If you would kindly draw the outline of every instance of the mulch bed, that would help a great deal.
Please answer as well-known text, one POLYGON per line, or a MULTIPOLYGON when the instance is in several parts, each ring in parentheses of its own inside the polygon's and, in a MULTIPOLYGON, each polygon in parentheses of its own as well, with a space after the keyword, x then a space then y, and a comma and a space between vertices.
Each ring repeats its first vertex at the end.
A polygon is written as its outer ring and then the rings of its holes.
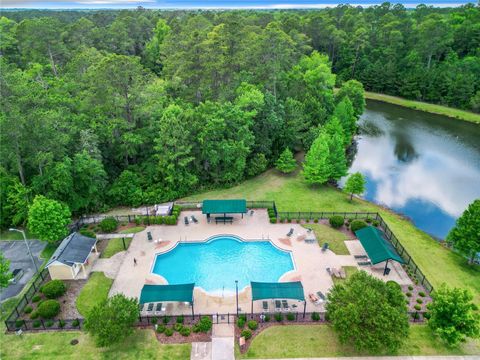
POLYGON ((418 312, 423 312, 427 311, 426 305, 432 302, 432 298, 431 298, 429 293, 425 290, 423 286, 419 285, 409 285, 414 287, 413 288, 412 290, 409 290, 408 285, 403 285, 402 287, 401 285, 402 291, 405 295, 408 291, 409 292, 413 295, 411 297, 407 297, 405 298, 409 300, 408 309, 411 312, 420 311, 418 312), (417 310, 413 307, 417 304, 421 306, 421 310, 417 310), (423 303, 422 304, 418 304, 416 300, 418 299, 422 299, 423 303), (425 293, 425 297, 422 297, 418 294, 421 292, 425 293))
POLYGON ((57 318, 62 319, 74 319, 83 317, 78 311, 76 305, 76 300, 79 295, 82 288, 86 284, 87 280, 69 280, 64 282, 67 286, 67 291, 64 295, 57 299, 61 305, 61 310, 57 318))
MULTIPOLYGON (((211 342, 212 334, 211 330, 207 333, 200 333, 202 332, 197 333, 191 332, 189 336, 186 337, 175 331, 172 336, 167 336, 163 333, 156 333, 154 325, 146 325, 144 326, 140 326, 137 328, 146 329, 152 329, 155 333, 157 339, 160 343, 165 344, 178 344, 182 343, 203 342, 211 342)), ((167 326, 170 327, 172 326, 167 326)))

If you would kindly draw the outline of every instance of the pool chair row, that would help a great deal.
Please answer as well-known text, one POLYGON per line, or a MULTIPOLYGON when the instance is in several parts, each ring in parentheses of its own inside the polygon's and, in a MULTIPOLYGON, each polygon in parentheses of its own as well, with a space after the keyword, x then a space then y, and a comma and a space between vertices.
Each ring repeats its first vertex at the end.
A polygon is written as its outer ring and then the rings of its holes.
MULTIPOLYGON (((287 300, 275 300, 271 302, 275 312, 280 312, 285 311, 283 312, 294 311, 298 307, 295 303, 290 305, 287 300)), ((267 313, 271 311, 270 309, 269 302, 267 301, 263 301, 262 305, 263 309, 263 312, 267 313)))
POLYGON ((139 304, 139 311, 141 314, 146 316, 151 315, 161 315, 165 313, 166 309, 163 305, 163 304, 159 302, 160 303, 153 303, 139 304))

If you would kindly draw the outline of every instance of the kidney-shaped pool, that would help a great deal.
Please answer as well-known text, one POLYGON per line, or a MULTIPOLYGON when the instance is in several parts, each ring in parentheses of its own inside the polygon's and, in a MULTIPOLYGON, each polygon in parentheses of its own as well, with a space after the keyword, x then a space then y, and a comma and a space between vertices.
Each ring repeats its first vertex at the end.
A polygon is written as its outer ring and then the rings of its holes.
POLYGON ((165 278, 169 284, 195 283, 195 285, 210 293, 218 295, 229 294, 235 291, 235 280, 238 280, 239 291, 248 285, 250 281, 267 282, 277 282, 283 274, 294 269, 294 264, 292 259, 291 252, 282 250, 273 245, 270 241, 243 241, 238 237, 221 235, 211 238, 205 242, 181 242, 173 249, 165 253, 157 254, 151 271, 165 278))

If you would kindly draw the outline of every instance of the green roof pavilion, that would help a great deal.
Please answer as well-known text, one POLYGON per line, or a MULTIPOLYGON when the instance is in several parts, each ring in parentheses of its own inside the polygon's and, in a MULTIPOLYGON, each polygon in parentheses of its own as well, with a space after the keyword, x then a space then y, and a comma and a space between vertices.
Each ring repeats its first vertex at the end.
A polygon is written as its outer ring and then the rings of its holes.
POLYGON ((167 285, 155 285, 145 284, 142 289, 139 302, 140 304, 160 302, 164 301, 177 302, 187 302, 191 304, 192 308, 192 316, 194 315, 193 300, 193 292, 195 284, 191 283, 189 284, 167 285))
POLYGON ((304 311, 303 316, 305 317, 306 306, 306 302, 304 294, 304 290, 301 281, 296 281, 294 282, 251 282, 252 294, 252 315, 253 313, 253 301, 267 299, 292 299, 297 300, 304 301, 304 311))

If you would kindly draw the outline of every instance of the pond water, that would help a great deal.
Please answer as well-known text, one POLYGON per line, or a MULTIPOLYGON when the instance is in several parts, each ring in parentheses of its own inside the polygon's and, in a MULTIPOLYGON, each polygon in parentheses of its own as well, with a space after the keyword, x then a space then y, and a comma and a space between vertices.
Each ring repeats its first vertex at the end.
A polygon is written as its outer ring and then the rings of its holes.
POLYGON ((386 206, 410 218, 417 227, 438 238, 444 239, 466 207, 475 199, 480 197, 480 125, 408 109, 394 105, 373 101, 369 101, 365 112, 359 121, 360 133, 357 139, 357 150, 349 172, 362 172, 367 177, 367 189, 363 198, 386 206))

